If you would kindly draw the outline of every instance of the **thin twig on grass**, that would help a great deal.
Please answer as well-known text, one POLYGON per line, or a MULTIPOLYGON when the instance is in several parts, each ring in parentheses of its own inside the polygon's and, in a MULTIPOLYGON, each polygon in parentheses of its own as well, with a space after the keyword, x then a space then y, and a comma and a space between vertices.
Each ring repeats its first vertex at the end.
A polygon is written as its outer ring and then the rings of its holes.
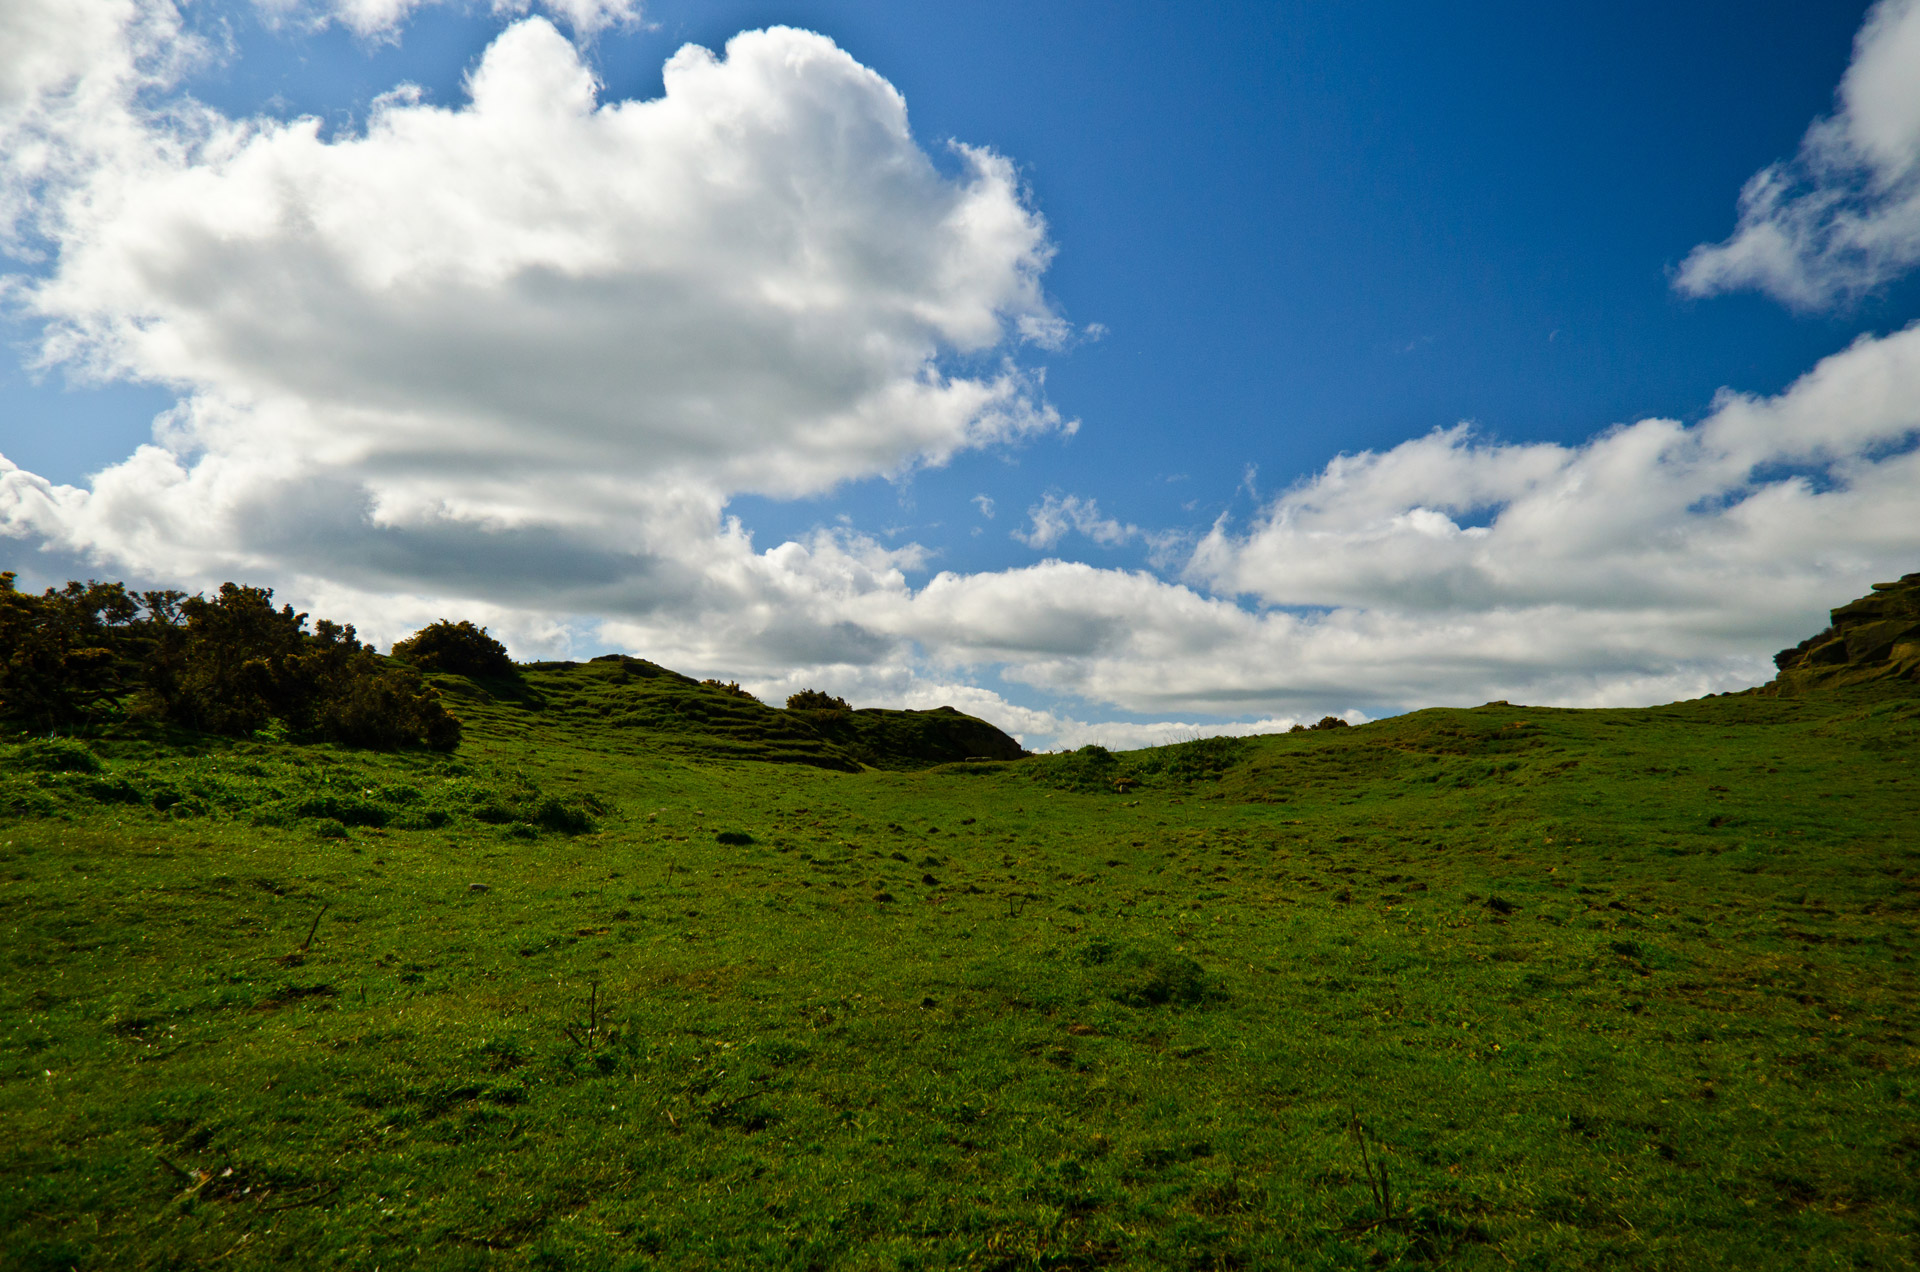
POLYGON ((1350 1109, 1350 1133, 1358 1144, 1369 1189, 1379 1215, 1373 1224, 1389 1224, 1393 1222, 1391 1187, 1386 1160, 1383 1154, 1376 1167, 1368 1150, 1366 1130, 1355 1110, 1350 1109))
POLYGON ((309 951, 321 919, 330 907, 330 903, 323 903, 321 909, 316 915, 307 935, 300 948, 301 952, 309 951))

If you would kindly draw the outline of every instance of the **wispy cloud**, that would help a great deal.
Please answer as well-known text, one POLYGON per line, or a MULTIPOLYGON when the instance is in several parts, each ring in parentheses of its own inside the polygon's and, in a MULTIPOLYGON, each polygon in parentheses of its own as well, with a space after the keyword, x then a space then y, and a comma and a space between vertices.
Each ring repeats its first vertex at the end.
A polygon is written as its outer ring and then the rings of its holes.
POLYGON ((1071 532, 1075 532, 1103 546, 1115 547, 1142 536, 1139 528, 1101 515, 1095 499, 1049 491, 1040 503, 1028 509, 1030 529, 1011 531, 1012 538, 1032 548, 1045 549, 1056 546, 1071 532))
MULTIPOLYGON (((417 10, 447 3, 464 3, 468 0, 253 0, 256 7, 272 19, 316 27, 335 21, 363 38, 392 41, 417 10)), ((584 40, 608 29, 641 24, 645 15, 640 0, 490 0, 489 10, 497 16, 520 17, 539 10, 564 23, 584 40)))
POLYGON ((1817 309, 1852 301, 1920 264, 1920 0, 1879 0, 1856 37, 1852 62, 1838 91, 1838 109, 1809 128, 1794 159, 1768 166, 1749 180, 1740 195, 1737 228, 1725 242, 1697 246, 1676 271, 1676 288, 1696 297, 1745 288, 1759 289, 1796 308, 1817 309))

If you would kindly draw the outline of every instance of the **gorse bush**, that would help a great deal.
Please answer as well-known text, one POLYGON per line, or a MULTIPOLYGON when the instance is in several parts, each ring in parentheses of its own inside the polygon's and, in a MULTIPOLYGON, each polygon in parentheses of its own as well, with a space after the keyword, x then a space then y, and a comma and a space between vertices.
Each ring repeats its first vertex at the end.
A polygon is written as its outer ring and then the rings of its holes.
POLYGON ((462 736, 460 722, 446 711, 434 693, 412 676, 382 667, 371 674, 351 676, 323 701, 318 720, 319 731, 328 738, 348 745, 378 748, 420 742, 436 750, 453 750, 462 736))
POLYGON ((306 615, 272 604, 272 590, 225 583, 212 598, 164 590, 132 594, 120 583, 74 582, 36 597, 16 590, 13 573, 0 573, 0 717, 42 729, 102 724, 124 715, 143 715, 208 733, 242 736, 268 731, 376 748, 421 744, 448 751, 459 742, 460 726, 413 670, 383 660, 359 641, 353 628, 320 619, 309 632, 306 615))
POLYGON ((517 675, 516 667, 503 644, 489 635, 486 629, 467 621, 453 622, 442 619, 392 646, 392 656, 423 672, 447 672, 473 677, 505 677, 517 675))
POLYGON ((72 583, 37 596, 17 591, 14 572, 0 572, 0 717, 46 729, 85 724, 116 712, 119 702, 142 683, 158 633, 178 621, 177 606, 183 595, 176 592, 129 593, 122 584, 72 583))
POLYGON ((789 696, 785 704, 788 710, 801 710, 839 712, 849 712, 853 709, 845 699, 812 689, 806 689, 789 696))
POLYGON ((211 599, 195 596, 179 602, 184 623, 159 644, 157 673, 150 682, 171 721, 209 732, 245 736, 281 719, 296 735, 315 736, 350 745, 381 748, 419 743, 451 750, 459 741, 459 725, 415 672, 386 662, 357 639, 354 629, 321 619, 309 634, 305 616, 285 605, 274 610, 271 590, 227 584, 211 599))
POLYGON ((1087 968, 1100 970, 1104 990, 1113 1000, 1134 1008, 1173 1006, 1202 1006, 1225 997, 1222 990, 1196 960, 1165 948, 1127 946, 1097 938, 1079 950, 1077 961, 1087 968))

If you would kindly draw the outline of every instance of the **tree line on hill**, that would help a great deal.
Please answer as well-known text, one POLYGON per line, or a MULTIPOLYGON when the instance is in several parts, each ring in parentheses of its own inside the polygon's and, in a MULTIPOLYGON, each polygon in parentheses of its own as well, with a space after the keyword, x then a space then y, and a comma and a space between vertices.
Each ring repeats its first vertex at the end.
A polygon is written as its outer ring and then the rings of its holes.
POLYGON ((271 589, 224 583, 212 597, 169 590, 132 592, 121 583, 71 582, 37 596, 17 589, 14 572, 0 572, 0 719, 42 731, 91 726, 130 716, 228 736, 277 735, 377 748, 418 745, 451 751, 460 741, 461 727, 418 673, 438 670, 483 677, 516 674, 505 647, 470 622, 438 622, 397 644, 388 659, 360 641, 353 627, 295 612, 289 604, 274 608, 271 589))

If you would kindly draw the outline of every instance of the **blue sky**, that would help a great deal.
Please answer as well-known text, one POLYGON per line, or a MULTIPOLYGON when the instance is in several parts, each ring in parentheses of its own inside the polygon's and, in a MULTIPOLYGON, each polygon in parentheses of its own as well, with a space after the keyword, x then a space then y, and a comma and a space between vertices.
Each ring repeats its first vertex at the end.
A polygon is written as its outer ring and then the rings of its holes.
MULTIPOLYGON (((428 563, 335 575, 237 530, 226 546, 126 542, 15 512, 12 557, 33 578, 83 567, 198 586, 233 568, 382 633, 382 619, 462 606, 491 618, 523 652, 591 651, 641 640, 776 693, 795 677, 911 699, 972 689, 982 710, 1009 703, 1032 736, 1070 740, 1107 721, 1225 728, 1338 709, 1370 714, 1478 693, 1574 702, 1652 700, 1763 679, 1764 655, 1894 565, 1920 566, 1895 474, 1858 463, 1911 452, 1914 422, 1899 411, 1847 445, 1730 449, 1746 466, 1673 506, 1682 520, 1713 501, 1759 518, 1767 497, 1837 491, 1850 501, 1796 511, 1824 527, 1814 543, 1782 522, 1733 548, 1726 527, 1642 519, 1572 531, 1557 564, 1499 556, 1503 516, 1520 542, 1524 508, 1552 479, 1574 483, 1612 428, 1663 417, 1712 435, 1723 388, 1775 403, 1781 416, 1850 409, 1794 394, 1803 377, 1862 338, 1881 350, 1920 315, 1920 292, 1899 249, 1842 287, 1816 243, 1801 250, 1812 292, 1750 263, 1689 285, 1681 262, 1733 234, 1742 185, 1795 156, 1816 119, 1891 120, 1897 152, 1905 99, 1835 92, 1909 56, 1913 4, 1163 5, 605 4, 600 30, 576 7, 394 6, 384 26, 353 5, 143 4, 134 6, 208 42, 197 63, 127 90, 141 104, 202 102, 226 121, 318 119, 320 144, 364 137, 377 97, 412 83, 422 105, 461 109, 479 61, 510 27, 551 16, 598 78, 600 103, 661 97, 663 64, 685 43, 721 52, 736 33, 782 25, 819 33, 903 97, 917 147, 945 182, 969 179, 953 139, 1006 159, 1008 188, 1045 243, 1027 262, 1055 339, 1017 340, 1009 291, 1004 336, 963 350, 941 336, 925 364, 958 381, 1020 369, 1025 403, 1057 421, 841 466, 797 485, 763 473, 702 478, 720 519, 736 517, 759 553, 830 530, 850 553, 892 552, 891 618, 874 618, 866 586, 809 593, 807 622, 846 641, 789 648, 766 634, 790 625, 767 616, 711 641, 659 639, 677 624, 715 629, 771 603, 762 596, 630 601, 618 582, 561 596, 428 563), (1022 643, 923 591, 942 570, 1005 613, 1042 596, 1062 635, 1022 643), (1400 563, 1392 528, 1435 508, 1478 557, 1400 563), (1181 612, 1213 605, 1191 630, 1180 617, 1112 662, 1133 606, 1181 612), (1392 473, 1440 473, 1450 458, 1490 471, 1534 464, 1521 487, 1469 473, 1444 491, 1392 473), (1130 689, 1162 656, 1213 666, 1165 693, 1130 689), (1534 584, 1588 561, 1608 583, 1587 596, 1534 584), (1376 649, 1377 684, 1363 655, 1337 673, 1312 648, 1376 649), (1406 448, 1465 421, 1473 431, 1426 458, 1406 448), (1397 459, 1336 478, 1329 465, 1363 453, 1397 459), (1096 571, 1044 579, 1031 571, 1049 558, 1096 571), (1544 626, 1564 633, 1529 651, 1512 640, 1544 626), (1697 530, 1668 560, 1645 553, 1697 530), (1781 562, 1779 542, 1805 542, 1802 559, 1781 562), (1130 571, 1158 586, 1128 600, 1130 571)), ((20 289, 76 278, 113 228, 28 217, 15 246, 10 356, 0 366, 0 452, 22 472, 77 491, 151 438, 153 417, 181 398, 256 400, 217 373, 123 354, 98 332, 119 300, 21 304, 20 289), (44 370, 47 331, 68 333, 65 364, 44 370)), ((472 513, 495 550, 565 553, 558 513, 472 513)), ((1875 205, 1899 229, 1908 167, 1862 141, 1849 152, 1875 205)), ((183 319, 172 294, 138 321, 174 325, 176 355, 213 319, 183 319)), ((187 466, 225 446, 203 431, 171 442, 187 466)), ((30 211, 54 206, 50 185, 20 180, 30 211)))

